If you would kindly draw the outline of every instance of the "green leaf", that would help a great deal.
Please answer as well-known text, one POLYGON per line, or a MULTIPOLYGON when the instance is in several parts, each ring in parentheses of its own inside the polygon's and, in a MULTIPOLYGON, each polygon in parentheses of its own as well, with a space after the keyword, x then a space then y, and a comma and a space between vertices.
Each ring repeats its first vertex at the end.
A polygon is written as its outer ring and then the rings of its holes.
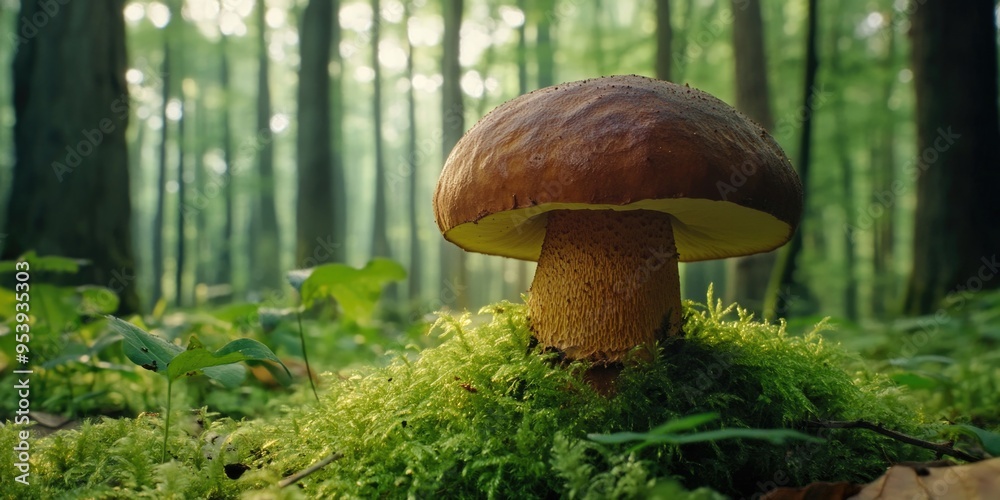
POLYGON ((115 317, 107 316, 109 323, 113 330, 122 335, 124 341, 123 346, 124 353, 132 362, 149 370, 159 373, 166 373, 167 368, 171 361, 184 350, 182 347, 169 343, 158 337, 150 334, 130 323, 115 317))
POLYGON ((98 286, 86 285, 76 288, 81 300, 77 308, 78 314, 91 315, 103 315, 112 313, 118 308, 119 302, 119 297, 111 290, 107 288, 98 286))
POLYGON ((966 424, 951 425, 950 427, 959 431, 964 434, 974 438, 982 445, 984 451, 995 457, 1000 457, 1000 434, 966 424))
POLYGON ((207 367, 201 370, 204 375, 220 383, 226 388, 231 389, 238 387, 242 384, 246 377, 247 371, 245 367, 239 364, 227 364, 225 365, 207 367))
POLYGON ((123 349, 127 357, 134 363, 152 371, 166 375, 172 380, 188 372, 200 372, 230 388, 240 385, 246 376, 246 368, 235 363, 248 360, 269 361, 280 364, 291 377, 290 373, 277 357, 264 345, 252 339, 237 339, 227 344, 213 354, 204 348, 194 335, 188 349, 169 343, 119 318, 108 316, 109 325, 124 339, 123 349))
POLYGON ((949 357, 937 355, 918 355, 920 356, 915 356, 900 358, 895 358, 888 360, 891 365, 909 369, 917 368, 921 365, 928 363, 938 363, 948 365, 954 364, 955 360, 949 357))
MULTIPOLYGON (((300 293, 305 307, 311 307, 317 300, 328 298, 336 299, 345 317, 362 323, 367 322, 371 317, 383 287, 388 283, 405 279, 407 274, 401 265, 389 259, 377 258, 369 262, 364 268, 358 269, 339 263, 327 264, 312 269, 307 278, 301 281, 300 293)), ((289 273, 289 279, 294 285, 308 269, 289 273)))
POLYGON ((932 389, 937 387, 941 384, 932 378, 921 375, 917 373, 909 372, 904 372, 891 375, 891 379, 898 384, 906 386, 912 389, 932 389))
MULTIPOLYGON (((199 346, 191 348, 176 356, 168 365, 168 378, 174 379, 191 372, 204 371, 207 376, 211 374, 210 368, 251 360, 260 361, 270 361, 281 365, 290 378, 290 373, 280 360, 264 344, 252 339, 243 338, 232 341, 213 353, 199 346)), ((233 380, 233 374, 228 373, 224 374, 225 380, 214 377, 225 385, 230 386, 239 384, 246 372, 241 367, 240 380, 233 380)))
POLYGON ((246 359, 240 353, 236 352, 221 356, 214 354, 203 348, 193 348, 185 351, 177 356, 169 363, 168 367, 167 376, 171 379, 176 379, 185 374, 197 374, 203 369, 221 365, 226 365, 240 362, 246 359))
POLYGON ((41 257, 37 255, 35 251, 28 251, 17 260, 9 261, 0 261, 0 273, 10 273, 17 272, 16 264, 20 261, 27 261, 29 265, 29 272, 37 272, 42 271, 68 273, 73 274, 78 272, 79 266, 89 264, 89 261, 82 259, 77 259, 55 256, 47 256, 41 257))
POLYGON ((209 312, 215 318, 231 323, 248 323, 250 319, 256 316, 257 310, 260 304, 250 303, 233 303, 209 312))
POLYGON ((655 434, 663 434, 694 429, 701 425, 717 420, 721 416, 717 413, 711 412, 691 415, 676 419, 671 420, 653 429, 650 433, 655 434))

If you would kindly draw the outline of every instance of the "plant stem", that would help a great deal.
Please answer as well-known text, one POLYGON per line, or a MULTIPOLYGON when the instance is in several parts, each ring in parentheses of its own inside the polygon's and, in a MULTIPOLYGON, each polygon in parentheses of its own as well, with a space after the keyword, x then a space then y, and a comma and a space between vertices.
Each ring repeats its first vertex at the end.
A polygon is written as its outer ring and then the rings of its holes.
POLYGON ((171 405, 171 401, 172 379, 168 379, 168 385, 167 400, 165 422, 165 429, 162 453, 161 459, 161 463, 166 463, 168 441, 170 425, 171 405))
POLYGON ((304 470, 297 473, 284 479, 279 482, 279 487, 283 488, 293 484, 305 477, 319 470, 329 464, 345 456, 339 452, 335 452, 304 470))
POLYGON ((318 394, 313 380, 311 367, 308 359, 303 327, 302 328, 301 312, 297 310, 296 313, 298 323, 299 335, 303 357, 307 370, 307 377, 310 383, 311 388, 315 398, 319 402, 318 394))
POLYGON ((807 424, 812 426, 824 428, 841 428, 845 429, 858 428, 870 430, 902 442, 915 446, 921 447, 936 452, 940 455, 946 455, 970 462, 977 462, 983 460, 981 457, 977 457, 956 449, 951 445, 943 443, 936 443, 919 439, 899 432, 884 428, 881 424, 875 424, 862 420, 854 421, 808 421, 807 424))

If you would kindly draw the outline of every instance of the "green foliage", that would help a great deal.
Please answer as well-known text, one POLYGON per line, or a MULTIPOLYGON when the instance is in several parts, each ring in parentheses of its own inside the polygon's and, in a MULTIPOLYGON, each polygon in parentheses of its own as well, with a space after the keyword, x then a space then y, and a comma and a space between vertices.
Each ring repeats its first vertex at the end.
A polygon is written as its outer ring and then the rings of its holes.
POLYGON ((36 252, 32 250, 27 252, 16 260, 8 261, 0 261, 0 273, 13 273, 17 271, 17 262, 22 261, 27 261, 29 265, 31 273, 42 272, 50 272, 74 274, 78 272, 79 266, 88 264, 89 262, 85 260, 56 256, 38 256, 36 252))
POLYGON ((339 304, 342 314, 348 318, 363 324, 370 322, 383 287, 388 283, 405 279, 407 274, 401 265, 391 260, 383 258, 375 258, 362 268, 358 269, 339 263, 325 264, 312 269, 294 272, 289 274, 291 284, 300 291, 304 307, 309 308, 317 301, 323 299, 333 299, 339 304))
POLYGON ((1000 433, 990 431, 966 424, 949 426, 948 428, 975 440, 978 445, 987 453, 993 457, 1000 457, 1000 433))
MULTIPOLYGON (((26 289, 19 288, 18 293, 28 292, 30 296, 30 343, 29 362, 34 372, 33 391, 46 397, 33 402, 32 410, 71 416, 102 414, 136 414, 149 403, 146 393, 149 380, 120 362, 124 360, 117 348, 118 335, 107 330, 103 316, 118 309, 118 298, 112 290, 97 286, 63 286, 37 281, 37 271, 76 273, 83 261, 53 256, 39 257, 30 252, 23 257, 29 261, 33 278, 26 289)), ((14 327, 15 291, 0 287, 0 368, 12 364, 15 342, 14 327)), ((0 419, 13 414, 17 399, 0 398, 0 419)), ((10 386, 12 375, 9 370, 1 370, 0 383, 10 386)), ((15 261, 0 262, 0 269, 8 271, 13 269, 15 261)))
POLYGON ((914 396, 922 401, 932 417, 1000 431, 1000 329, 997 320, 1000 316, 1000 291, 975 293, 954 293, 935 314, 921 317, 899 319, 887 325, 870 327, 863 331, 843 327, 839 336, 848 346, 861 352, 866 358, 881 360, 880 369, 898 383, 911 389, 914 396))

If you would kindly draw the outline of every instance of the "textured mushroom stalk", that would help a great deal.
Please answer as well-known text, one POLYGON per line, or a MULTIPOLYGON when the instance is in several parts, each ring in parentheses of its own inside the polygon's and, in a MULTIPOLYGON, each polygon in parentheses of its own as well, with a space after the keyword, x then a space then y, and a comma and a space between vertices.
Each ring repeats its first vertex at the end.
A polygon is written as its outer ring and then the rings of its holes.
POLYGON ((677 260, 670 215, 654 211, 574 210, 557 210, 549 213, 546 232, 528 303, 532 329, 541 344, 559 349, 570 359, 587 359, 606 364, 622 361, 636 346, 645 346, 638 355, 650 359, 657 340, 680 334, 681 316, 677 260))

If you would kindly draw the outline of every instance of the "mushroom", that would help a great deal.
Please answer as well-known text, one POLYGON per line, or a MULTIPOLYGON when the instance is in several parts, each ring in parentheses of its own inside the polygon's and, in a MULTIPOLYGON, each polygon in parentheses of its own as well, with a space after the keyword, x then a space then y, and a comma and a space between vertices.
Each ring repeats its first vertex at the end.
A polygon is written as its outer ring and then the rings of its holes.
POLYGON ((599 366, 613 365, 634 355, 649 360, 655 353, 655 342, 683 334, 677 261, 698 261, 767 252, 786 243, 798 225, 802 206, 802 185, 782 150, 765 130, 717 98, 698 90, 640 76, 614 76, 561 84, 522 95, 494 109, 463 136, 448 156, 433 197, 436 220, 445 238, 465 250, 538 262, 528 301, 530 327, 541 344, 559 349, 570 359, 589 359, 599 366))

